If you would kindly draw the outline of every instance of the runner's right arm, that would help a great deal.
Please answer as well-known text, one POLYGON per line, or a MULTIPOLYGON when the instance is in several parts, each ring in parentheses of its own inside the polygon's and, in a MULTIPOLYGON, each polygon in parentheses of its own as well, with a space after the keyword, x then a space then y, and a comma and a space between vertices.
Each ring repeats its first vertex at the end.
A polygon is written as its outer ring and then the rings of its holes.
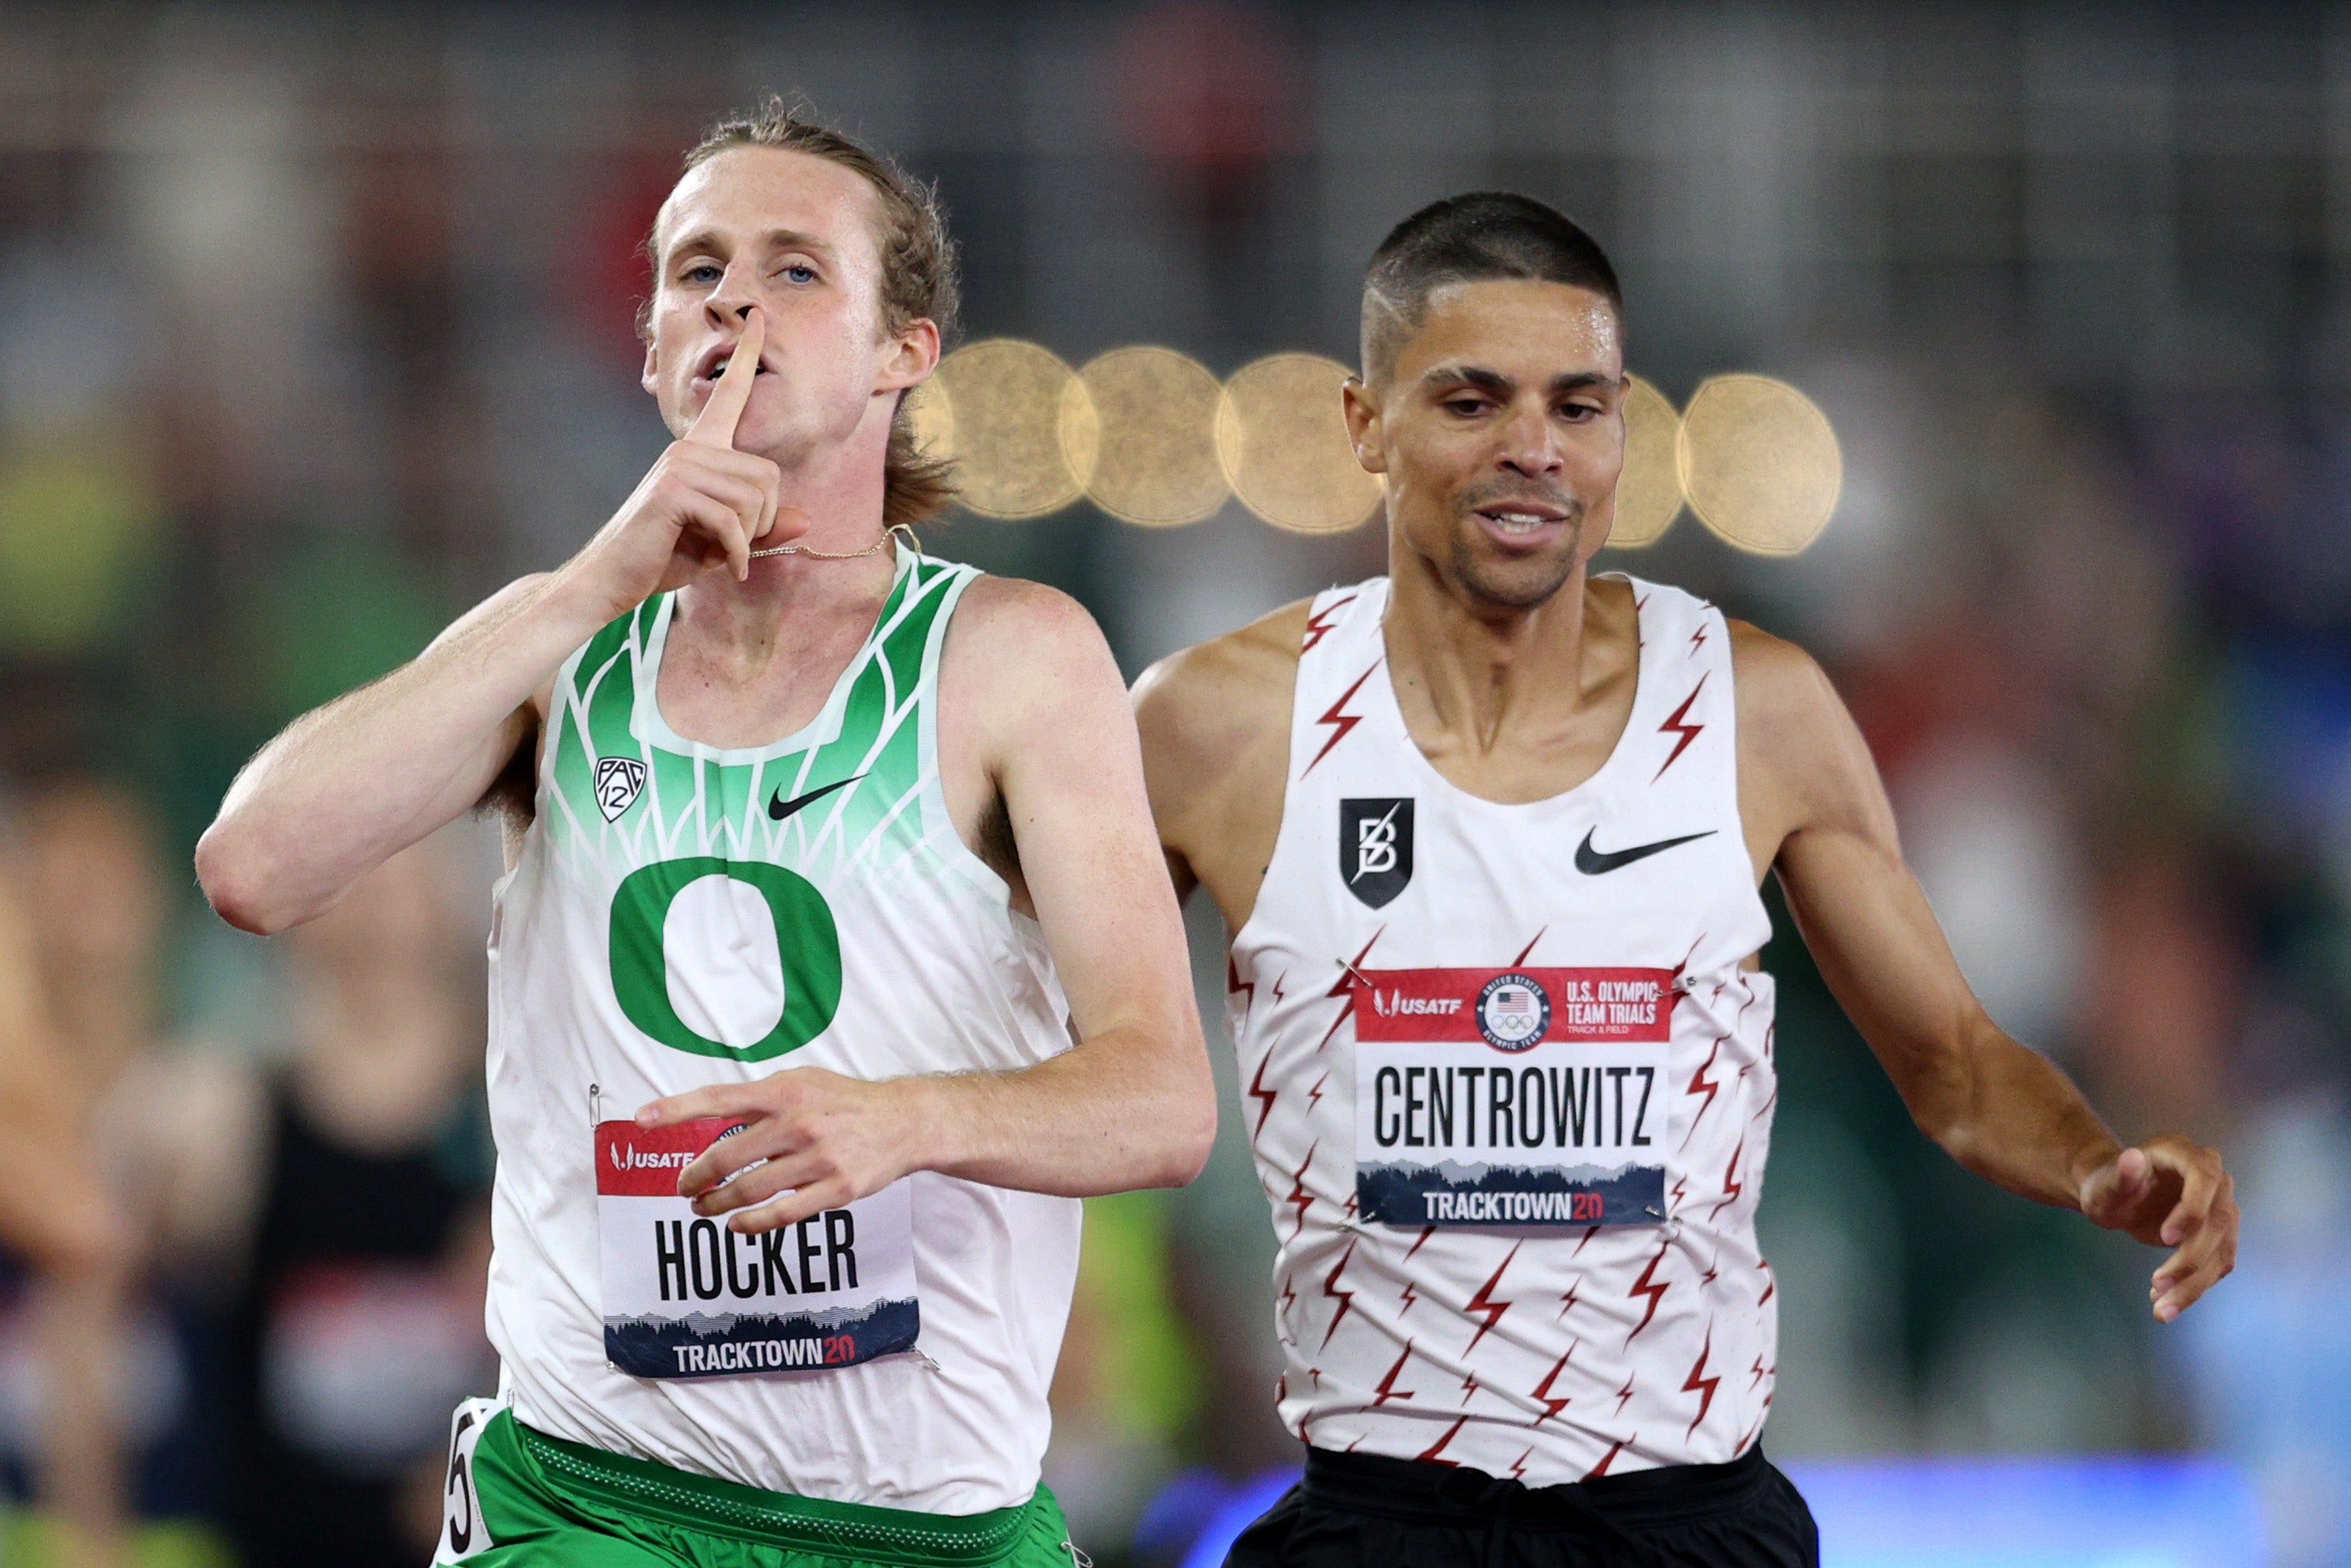
POLYGON ((1231 633, 1172 655, 1147 669, 1132 688, 1149 800, 1179 904, 1198 885, 1206 885, 1234 933, 1247 924, 1281 824, 1284 778, 1289 766, 1290 709, 1310 603, 1301 601, 1231 633))
POLYGON ((746 578, 752 544, 778 527, 786 538, 806 528, 805 516, 778 508, 779 471, 772 462, 731 446, 764 337, 763 319, 754 310, 738 351, 690 428, 666 450, 630 497, 580 552, 555 572, 517 581, 466 614, 409 664, 295 721, 240 772, 196 852, 196 872, 216 913, 239 928, 267 936, 320 915, 369 871, 472 808, 489 789, 530 735, 560 663, 605 624, 648 598, 721 566, 746 578))

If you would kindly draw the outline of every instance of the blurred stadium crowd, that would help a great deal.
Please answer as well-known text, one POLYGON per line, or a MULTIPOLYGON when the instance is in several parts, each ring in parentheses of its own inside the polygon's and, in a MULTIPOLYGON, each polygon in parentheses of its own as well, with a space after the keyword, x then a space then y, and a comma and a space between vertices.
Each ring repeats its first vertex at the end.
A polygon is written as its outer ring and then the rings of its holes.
MULTIPOLYGON (((1390 222, 1442 193, 1499 183, 1561 204, 1608 244, 1627 283, 1632 366, 1677 402, 1716 371, 1758 369, 1802 386, 1835 422, 1847 475, 1836 520, 1799 559, 1741 556, 1691 523, 1603 564, 1685 584, 1822 655, 1889 777, 1911 857, 1993 1016, 2073 1071, 2126 1137, 2172 1126, 2223 1145, 2247 1211, 2240 1272, 2173 1331, 2149 1322, 2137 1248, 1970 1181, 1917 1136, 1776 909, 1783 1096, 1761 1231, 1786 1292, 1773 1455, 2205 1450, 2232 1458, 2262 1490, 2281 1563, 2351 1561, 2351 16, 1999 7, 875 5, 821 15, 11 6, 0 16, 0 855, 24 931, 26 989, 78 1085, 85 1156, 120 1217, 108 1266, 63 1278, 0 1261, 0 1562, 306 1563, 325 1529, 350 1566, 418 1561, 436 1522, 447 1410, 496 1378, 479 1328, 488 1155, 478 1101, 488 832, 428 843, 315 927, 265 946, 213 922, 193 892, 188 851, 241 759, 288 716, 391 666, 492 586, 564 557, 620 500, 665 439, 636 382, 637 244, 697 125, 766 89, 792 90, 939 182, 966 256, 968 335, 1032 339, 1075 363, 1114 343, 1173 344, 1220 374, 1280 349, 1352 359, 1357 269, 1390 222)), ((1098 1561, 1172 1563, 1222 1499, 1298 1452, 1273 1421, 1266 1209, 1231 1114, 1210 1172, 1191 1189, 1092 1203, 1047 1473, 1098 1561)), ((1082 506, 1035 522, 951 519, 925 548, 1067 587, 1096 609, 1129 669, 1324 584, 1381 570, 1377 527, 1314 540, 1274 532, 1235 506, 1186 528, 1140 530, 1082 506)), ((1222 1015, 1222 934, 1204 899, 1190 913, 1205 1013, 1222 1015)))

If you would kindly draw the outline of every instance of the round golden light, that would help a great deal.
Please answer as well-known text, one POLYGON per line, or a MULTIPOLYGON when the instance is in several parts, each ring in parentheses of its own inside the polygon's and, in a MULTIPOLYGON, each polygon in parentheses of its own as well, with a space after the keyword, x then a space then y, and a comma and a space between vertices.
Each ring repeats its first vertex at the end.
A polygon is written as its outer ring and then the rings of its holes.
POLYGON ((1251 362, 1227 380, 1217 409, 1215 444, 1224 476, 1237 497, 1254 514, 1275 528, 1311 535, 1343 531, 1362 524, 1382 497, 1382 482, 1358 465, 1344 422, 1339 388, 1353 371, 1333 360, 1305 353, 1279 353, 1251 362))
POLYGON ((1835 507, 1842 483, 1842 457, 1833 428, 1821 410, 1794 388, 1768 377, 1741 373, 1713 378, 1701 384, 1682 416, 1676 456, 1678 476, 1692 510, 1709 529, 1736 548, 1761 554, 1792 555, 1805 549, 1827 523, 1835 507))
POLYGON ((1616 488, 1613 523, 1608 542, 1610 548, 1635 549, 1653 543, 1667 531, 1678 514, 1685 500, 1677 454, 1681 420, 1667 398, 1650 383, 1632 375, 1623 403, 1625 434, 1624 465, 1616 488))
POLYGON ((1078 374, 1098 422, 1098 452, 1085 494, 1104 511, 1124 521, 1144 527, 1176 527, 1202 520, 1221 508, 1229 490, 1217 454, 1216 429, 1221 390, 1215 377, 1195 360, 1169 349, 1146 346, 1116 349, 1090 361, 1078 374))
POLYGON ((1002 518, 1031 518, 1073 503, 1085 487, 1091 456, 1084 436, 1092 426, 1085 389, 1064 361, 1037 344, 999 338, 969 344, 945 358, 931 381, 916 392, 910 413, 917 438, 956 459, 962 506, 977 514, 1002 518))

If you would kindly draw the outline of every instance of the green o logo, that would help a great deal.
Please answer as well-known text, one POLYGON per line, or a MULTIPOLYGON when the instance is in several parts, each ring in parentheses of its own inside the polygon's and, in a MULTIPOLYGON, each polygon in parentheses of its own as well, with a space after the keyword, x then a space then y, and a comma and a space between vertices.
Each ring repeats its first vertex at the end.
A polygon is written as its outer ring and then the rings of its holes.
POLYGON ((643 866, 625 878, 614 894, 610 926, 610 969, 617 999, 631 1023, 659 1042, 690 1053, 747 1061, 763 1061, 804 1046, 829 1026, 837 1010, 842 980, 838 927, 824 898, 810 882, 778 864, 703 856, 676 859, 643 866), (780 1019, 768 1035, 747 1046, 735 1047, 700 1034, 682 1019, 669 994, 664 938, 667 915, 684 888, 710 874, 726 876, 759 892, 772 916, 786 990, 780 1019))

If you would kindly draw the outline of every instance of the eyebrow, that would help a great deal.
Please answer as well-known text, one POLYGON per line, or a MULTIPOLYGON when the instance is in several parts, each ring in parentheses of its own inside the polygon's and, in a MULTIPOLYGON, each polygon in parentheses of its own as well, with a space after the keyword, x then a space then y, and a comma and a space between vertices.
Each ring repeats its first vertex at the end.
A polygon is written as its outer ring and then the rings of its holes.
MULTIPOLYGON (((1423 385, 1433 388, 1466 384, 1504 398, 1517 391, 1517 384, 1510 378, 1493 371, 1478 366, 1442 365, 1426 371, 1421 379, 1423 385)), ((1554 396, 1577 392, 1601 389, 1614 384, 1613 379, 1595 371, 1562 372, 1549 382, 1549 391, 1554 396)))
MULTIPOLYGON (((789 228, 775 228, 758 236, 758 242, 771 247, 802 248, 830 257, 832 247, 819 236, 789 228)), ((717 248, 720 236, 713 230, 702 229, 674 242, 666 253, 666 260, 691 253, 708 253, 717 248)))

